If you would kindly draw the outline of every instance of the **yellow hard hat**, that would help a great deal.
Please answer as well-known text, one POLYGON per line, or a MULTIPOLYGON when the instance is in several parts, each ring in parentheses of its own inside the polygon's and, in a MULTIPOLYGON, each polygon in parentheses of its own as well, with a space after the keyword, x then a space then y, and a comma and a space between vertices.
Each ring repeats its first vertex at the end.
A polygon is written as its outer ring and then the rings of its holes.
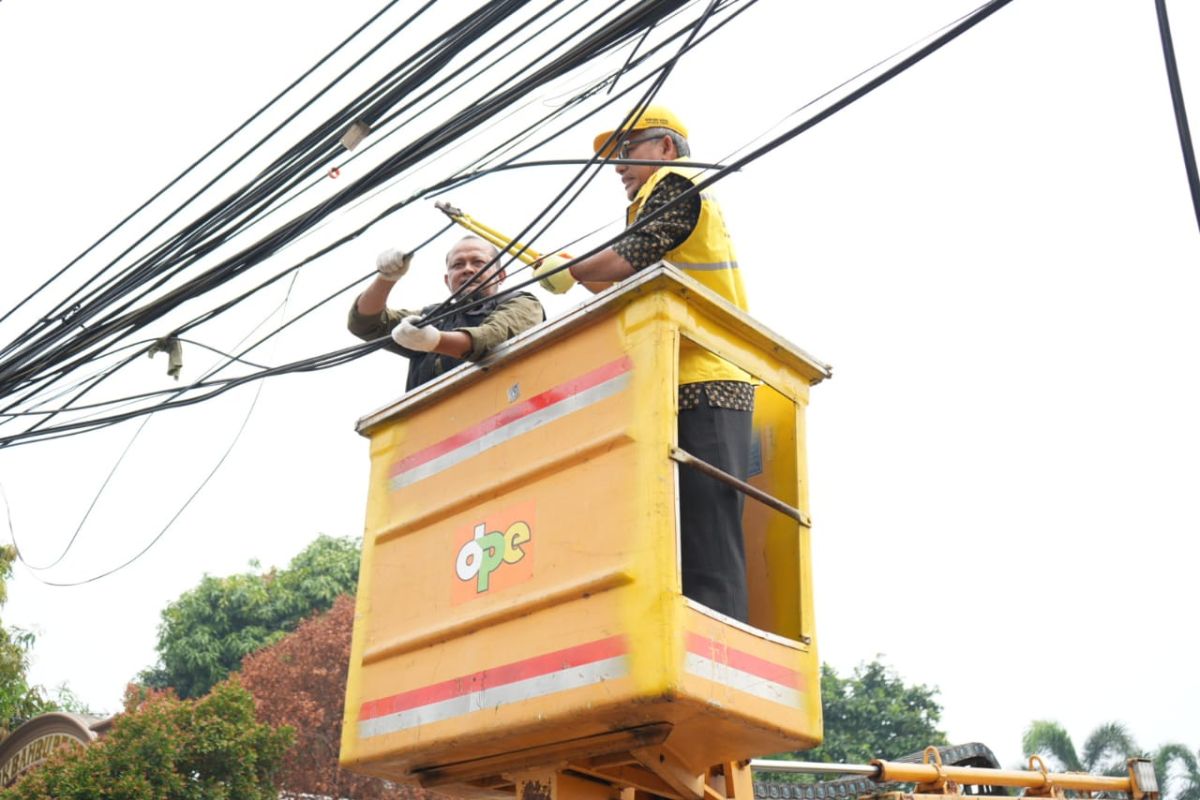
MULTIPOLYGON (((688 137, 687 128, 673 112, 662 106, 648 106, 636 120, 627 128, 629 132, 654 128, 664 128, 674 131, 685 139, 688 137)), ((611 143, 604 153, 600 153, 601 149, 613 134, 615 130, 610 130, 596 136, 594 140, 594 151, 599 154, 605 156, 609 155, 617 142, 611 143)))

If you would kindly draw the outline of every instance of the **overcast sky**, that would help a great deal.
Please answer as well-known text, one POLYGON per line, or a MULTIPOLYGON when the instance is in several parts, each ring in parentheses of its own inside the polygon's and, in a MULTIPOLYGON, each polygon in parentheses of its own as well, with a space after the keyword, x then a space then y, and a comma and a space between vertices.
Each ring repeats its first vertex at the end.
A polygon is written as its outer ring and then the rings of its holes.
MULTIPOLYGON (((834 379, 813 389, 808 425, 819 651, 843 672, 879 654, 908 681, 938 686, 951 740, 986 742, 1010 765, 1031 719, 1056 719, 1080 740, 1100 722, 1124 721, 1146 749, 1172 740, 1200 748, 1200 672, 1194 662, 1200 434, 1197 359, 1200 244, 1172 116, 1153 3, 1017 0, 929 60, 718 186, 756 318, 834 367, 834 379)), ((0 254, 8 308, 208 148, 376 10, 380 0, 171 3, 8 0, 0 5, 0 151, 7 155, 0 195, 0 254)), ((51 588, 38 580, 75 581, 122 562, 154 538, 223 455, 255 400, 255 387, 151 419, 110 482, 65 560, 42 574, 18 566, 1 619, 37 632, 32 678, 50 687, 66 682, 95 709, 116 710, 125 682, 151 663, 159 610, 203 576, 284 564, 318 534, 360 535, 365 504, 368 444, 353 432, 355 419, 399 396, 404 362, 381 352, 341 369, 268 380, 234 449, 208 485, 145 557, 110 578, 79 588, 51 588)), ((973 0, 761 2, 682 62, 659 96, 688 122, 696 158, 720 160, 820 93, 974 8, 973 0)), ((52 560, 63 548, 133 434, 137 424, 3 452, 0 471, 16 534, 32 564, 52 560)), ((430 203, 417 204, 301 274, 287 303, 295 311, 371 268, 378 250, 415 245, 443 222, 430 203)), ((447 198, 504 232, 516 233, 573 173, 548 169, 497 174, 447 198)), ((625 198, 611 170, 594 182, 541 245, 548 250, 621 216, 625 198)), ((348 298, 307 320, 261 360, 276 363, 352 344, 343 324, 348 298)), ((1200 6, 1169 3, 1185 91, 1200 118, 1200 6)), ((213 343, 230 348, 260 324, 277 324, 283 288, 229 318, 213 343)), ((421 255, 403 287, 415 304, 438 300, 446 236, 421 255)), ((139 359, 123 386, 169 388, 164 360, 139 359)), ((546 157, 582 156, 604 121, 551 143, 546 157)), ((388 190, 398 198, 459 166, 453 157, 388 190)), ((428 30, 397 40, 378 63, 393 62, 428 38, 428 30)), ((184 379, 194 379, 212 359, 193 348, 185 353, 184 379)), ((547 298, 556 315, 585 297, 547 298)), ((558 101, 547 91, 528 113, 558 101)))

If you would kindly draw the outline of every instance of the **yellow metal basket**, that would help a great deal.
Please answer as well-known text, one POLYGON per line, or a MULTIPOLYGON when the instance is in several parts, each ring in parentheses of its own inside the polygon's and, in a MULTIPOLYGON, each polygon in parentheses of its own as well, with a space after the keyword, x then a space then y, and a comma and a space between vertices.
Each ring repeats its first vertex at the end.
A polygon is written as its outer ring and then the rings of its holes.
POLYGON ((809 387, 828 376, 830 370, 676 270, 664 266, 641 273, 566 316, 514 340, 479 364, 463 366, 360 421, 359 430, 371 439, 371 481, 343 731, 342 764, 354 770, 402 781, 488 786, 487 778, 532 765, 653 746, 698 769, 751 756, 812 747, 821 737, 819 674, 813 624, 804 423, 809 387), (681 596, 676 501, 676 461, 677 363, 682 337, 746 369, 756 380, 754 486, 799 512, 793 518, 754 501, 746 502, 745 535, 751 598, 751 625, 735 622, 681 596))

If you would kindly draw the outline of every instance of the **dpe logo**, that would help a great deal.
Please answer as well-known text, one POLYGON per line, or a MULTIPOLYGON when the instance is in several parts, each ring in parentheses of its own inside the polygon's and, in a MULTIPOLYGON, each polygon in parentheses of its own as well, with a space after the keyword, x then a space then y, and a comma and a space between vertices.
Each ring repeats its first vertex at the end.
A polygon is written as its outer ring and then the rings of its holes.
POLYGON ((475 598, 492 589, 500 589, 529 579, 533 572, 533 503, 527 502, 518 507, 491 514, 456 536, 455 543, 459 545, 456 552, 455 567, 456 581, 453 588, 453 600, 455 604, 475 598))

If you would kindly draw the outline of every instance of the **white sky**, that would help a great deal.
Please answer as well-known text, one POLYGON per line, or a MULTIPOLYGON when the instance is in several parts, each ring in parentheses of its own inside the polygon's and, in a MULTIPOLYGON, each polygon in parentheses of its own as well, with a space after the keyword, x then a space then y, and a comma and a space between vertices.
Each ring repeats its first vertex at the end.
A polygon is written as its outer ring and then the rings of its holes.
MULTIPOLYGON (((1006 764, 1017 761, 1022 730, 1033 718, 1057 719, 1080 740, 1100 722, 1124 721, 1147 749, 1172 740, 1199 748, 1200 678, 1192 657, 1200 438, 1195 342, 1199 341, 1200 239, 1187 192, 1152 3, 1019 0, 913 70, 719 186, 756 317, 836 368, 834 379, 814 389, 808 424, 821 656, 844 672, 879 653, 909 681, 939 686, 951 740, 987 742, 1006 764)), ((379 7, 380 0, 292 1, 177 3, 8 0, 0 4, 0 151, 7 155, 0 195, 0 253, 7 309, 224 135, 379 7)), ((19 567, 1 619, 38 632, 32 678, 51 687, 65 681, 96 709, 116 709, 126 680, 151 663, 159 610, 203 575, 245 570, 250 559, 281 566, 319 533, 361 533, 368 451, 352 423, 402 390, 403 362, 381 353, 334 371, 269 380, 242 439, 208 486, 148 555, 115 576, 79 589, 50 588, 19 567)), ((796 2, 765 0, 685 61, 659 96, 689 123, 696 158, 718 160, 824 90, 975 7, 974 0, 796 2)), ((209 404, 154 417, 107 488, 69 556, 43 579, 74 581, 124 561, 158 533, 229 445, 255 394, 245 387, 209 404)), ((128 424, 106 432, 4 451, 0 471, 18 538, 35 564, 57 556, 135 429, 128 424)), ((301 274, 288 309, 295 311, 370 268, 379 249, 416 244, 441 225, 442 217, 422 202, 301 274)), ((567 169, 501 173, 448 196, 487 224, 515 234, 572 173, 567 169)), ((273 364, 353 343, 342 327, 347 299, 314 316, 257 358, 273 364)), ((553 230, 563 242, 621 215, 624 200, 614 174, 606 172, 553 230)), ((1169 3, 1185 90, 1200 121, 1200 5, 1169 3)), ((439 257, 450 236, 423 253, 405 284, 415 305, 441 297, 439 257)), ((243 308, 207 341, 228 348, 268 318, 283 290, 243 308)), ((169 388, 163 357, 136 362, 124 387, 169 388)), ((585 156, 596 123, 546 149, 546 157, 585 156)), ((456 157, 383 196, 389 203, 459 165, 456 157)), ((185 380, 212 360, 192 347, 185 352, 185 380)), ((393 61, 428 36, 415 34, 386 53, 393 61)), ((573 295, 546 302, 555 314, 584 298, 573 295)))

